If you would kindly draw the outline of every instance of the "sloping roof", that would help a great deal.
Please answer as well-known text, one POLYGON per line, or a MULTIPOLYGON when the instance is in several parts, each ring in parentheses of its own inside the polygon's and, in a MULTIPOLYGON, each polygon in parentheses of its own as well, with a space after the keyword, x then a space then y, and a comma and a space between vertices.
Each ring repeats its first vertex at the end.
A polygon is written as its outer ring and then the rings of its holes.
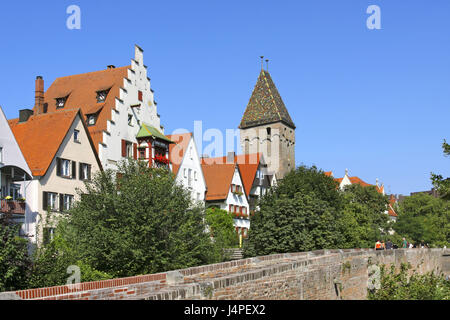
POLYGON ((389 200, 388 211, 388 215, 394 217, 398 217, 398 216, 395 211, 394 206, 395 205, 397 201, 394 195, 391 195, 389 200))
POLYGON ((353 184, 358 184, 364 187, 372 186, 374 186, 365 182, 361 179, 360 178, 355 176, 356 177, 349 177, 350 182, 353 184))
MULTIPOLYGON (((255 179, 256 175, 261 159, 262 153, 253 153, 255 154, 236 155, 234 158, 234 163, 238 165, 242 180, 245 192, 248 198, 255 179)), ((211 164, 214 163, 218 164, 223 163, 227 163, 227 155, 222 157, 214 158, 209 158, 203 159, 203 163, 211 164)))
POLYGON ((65 110, 32 116, 25 122, 19 124, 19 119, 12 119, 8 121, 16 139, 31 170, 33 176, 44 176, 74 121, 76 117, 79 113, 79 109, 73 109, 69 110, 65 110))
POLYGON ((328 171, 330 172, 324 172, 325 175, 329 177, 332 177, 333 176, 332 171, 328 171))
POLYGON ((226 199, 228 195, 235 170, 236 166, 235 164, 205 164, 202 160, 202 169, 205 180, 207 187, 207 192, 205 197, 205 201, 222 200, 226 199))
POLYGON ((291 118, 283 101, 268 71, 262 70, 260 74, 240 124, 239 128, 242 129, 281 121, 290 127, 295 129, 295 125, 291 118))
POLYGON ((180 134, 169 135, 166 137, 175 143, 169 145, 169 159, 172 165, 172 171, 176 176, 187 150, 190 141, 193 136, 193 133, 186 133, 180 134))
POLYGON ((172 141, 153 126, 143 123, 136 137, 137 138, 143 138, 147 137, 158 138, 167 142, 172 143, 172 141))
POLYGON ((103 143, 103 131, 107 131, 107 121, 112 119, 112 110, 115 109, 115 99, 120 97, 120 89, 124 84, 124 79, 128 77, 128 70, 130 66, 124 67, 116 68, 81 74, 57 78, 46 91, 44 97, 44 103, 48 104, 48 112, 50 113, 61 110, 80 108, 85 115, 95 112, 99 112, 96 125, 87 127, 90 133, 96 149, 98 153, 99 143, 103 143), (104 103, 97 103, 97 91, 110 90, 104 103), (56 98, 68 97, 63 109, 57 109, 56 104, 56 98))

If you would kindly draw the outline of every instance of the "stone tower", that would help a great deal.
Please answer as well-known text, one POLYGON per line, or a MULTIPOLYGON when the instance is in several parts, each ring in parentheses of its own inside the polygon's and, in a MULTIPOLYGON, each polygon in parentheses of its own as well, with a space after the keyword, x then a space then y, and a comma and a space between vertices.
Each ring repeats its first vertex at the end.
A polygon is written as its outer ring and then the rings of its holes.
POLYGON ((240 141, 244 154, 255 153, 262 153, 268 167, 269 174, 276 174, 277 179, 282 179, 287 173, 295 168, 295 131, 296 127, 290 116, 284 103, 268 71, 262 69, 251 97, 240 124, 240 141))

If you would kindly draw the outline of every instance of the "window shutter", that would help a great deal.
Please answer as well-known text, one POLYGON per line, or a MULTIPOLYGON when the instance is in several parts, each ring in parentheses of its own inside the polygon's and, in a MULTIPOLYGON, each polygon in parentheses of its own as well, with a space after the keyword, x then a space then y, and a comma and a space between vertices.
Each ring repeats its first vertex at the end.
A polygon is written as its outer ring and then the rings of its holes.
POLYGON ((46 211, 48 207, 48 194, 47 192, 43 192, 43 210, 45 210, 46 211))
POLYGON ((142 91, 138 91, 138 100, 142 102, 143 100, 143 95, 142 91))
POLYGON ((90 182, 91 178, 91 167, 93 166, 89 165, 88 166, 88 177, 87 178, 90 182))
POLYGON ((126 140, 122 140, 122 157, 127 157, 127 147, 126 140))
POLYGON ((229 207, 229 211, 231 214, 232 210, 232 205, 230 203, 229 207))
POLYGON ((59 194, 59 211, 62 212, 64 211, 64 194, 59 194))
POLYGON ((76 162, 74 161, 72 161, 72 179, 76 179, 76 162))
POLYGON ((57 176, 61 176, 61 160, 60 158, 56 158, 56 164, 57 176))
POLYGON ((83 172, 82 170, 83 166, 83 165, 80 161, 79 166, 79 180, 83 180, 87 177, 83 177, 83 172))
POLYGON ((137 160, 137 144, 135 143, 133 143, 133 156, 134 160, 137 160))

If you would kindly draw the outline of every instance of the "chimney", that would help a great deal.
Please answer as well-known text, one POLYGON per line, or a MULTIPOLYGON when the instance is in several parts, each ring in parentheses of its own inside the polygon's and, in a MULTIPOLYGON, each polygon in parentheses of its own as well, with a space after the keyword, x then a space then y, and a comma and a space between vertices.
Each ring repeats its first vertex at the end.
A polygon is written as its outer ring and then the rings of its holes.
POLYGON ((108 65, 107 68, 107 70, 115 69, 116 67, 113 65, 108 65))
POLYGON ((227 157, 227 163, 234 163, 235 161, 235 152, 228 152, 227 157))
POLYGON ((43 113, 44 97, 44 81, 42 76, 38 76, 36 77, 35 86, 35 105, 34 107, 36 111, 36 114, 39 114, 43 113))
POLYGON ((28 109, 24 109, 19 111, 19 123, 22 123, 28 121, 28 120, 33 114, 34 113, 33 110, 28 109))

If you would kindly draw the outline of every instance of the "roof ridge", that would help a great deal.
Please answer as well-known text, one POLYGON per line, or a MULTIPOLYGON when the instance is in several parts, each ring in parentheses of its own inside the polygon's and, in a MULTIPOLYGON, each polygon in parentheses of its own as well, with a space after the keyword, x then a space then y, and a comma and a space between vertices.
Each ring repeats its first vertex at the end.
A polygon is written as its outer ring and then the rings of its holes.
POLYGON ((132 66, 130 65, 126 66, 118 67, 111 69, 104 69, 95 71, 91 71, 77 74, 69 75, 55 78, 55 81, 59 79, 63 79, 71 77, 75 77, 92 74, 94 73, 107 72, 113 72, 119 70, 121 70, 127 68, 129 69, 132 66))

